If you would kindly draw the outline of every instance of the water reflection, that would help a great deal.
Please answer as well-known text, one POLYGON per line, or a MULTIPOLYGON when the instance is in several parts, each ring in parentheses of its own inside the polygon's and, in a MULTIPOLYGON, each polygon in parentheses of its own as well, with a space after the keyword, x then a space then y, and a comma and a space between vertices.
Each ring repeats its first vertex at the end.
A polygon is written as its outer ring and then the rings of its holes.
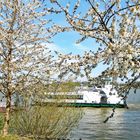
POLYGON ((85 113, 77 128, 74 129, 71 133, 71 139, 75 139, 77 140, 80 138, 82 138, 84 140, 111 140, 113 139, 118 140, 122 139, 131 140, 139 140, 140 138, 140 105, 134 106, 136 105, 132 105, 131 104, 130 109, 117 109, 114 117, 110 119, 107 123, 103 123, 104 120, 111 114, 112 110, 113 109, 103 108, 84 108, 84 111, 85 113))

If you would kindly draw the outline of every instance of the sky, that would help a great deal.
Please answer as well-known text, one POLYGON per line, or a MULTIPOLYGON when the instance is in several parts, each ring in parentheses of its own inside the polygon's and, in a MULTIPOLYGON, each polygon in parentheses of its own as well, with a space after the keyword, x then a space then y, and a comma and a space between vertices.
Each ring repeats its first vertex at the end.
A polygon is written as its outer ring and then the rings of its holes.
MULTIPOLYGON (((53 39, 53 43, 59 48, 57 49, 62 51, 60 52, 67 53, 73 52, 71 53, 74 54, 82 54, 85 52, 83 51, 95 50, 96 52, 97 48, 97 45, 93 39, 88 39, 85 41, 79 44, 76 44, 76 41, 82 37, 79 34, 79 33, 72 31, 69 32, 65 32, 57 34, 53 39)), ((66 20, 64 14, 53 14, 55 15, 50 15, 50 17, 47 17, 52 19, 52 23, 53 22, 59 25, 65 26, 69 26, 69 25, 66 20)), ((78 12, 85 12, 87 9, 88 4, 87 3, 85 0, 81 0, 80 6, 78 10, 78 12)), ((62 5, 66 5, 69 1, 71 2, 70 7, 70 12, 76 2, 78 0, 64 0, 66 1, 62 0, 59 0, 59 3, 60 1, 62 5)))
MULTIPOLYGON (((72 53, 74 55, 78 54, 83 55, 85 51, 91 51, 89 50, 96 51, 97 51, 98 47, 98 44, 92 39, 88 39, 85 41, 79 44, 76 44, 76 40, 79 39, 79 35, 77 33, 71 32, 69 33, 62 33, 56 36, 53 40, 54 41, 53 44, 49 44, 50 48, 51 46, 53 50, 56 50, 60 52, 65 54, 72 53)), ((106 69, 106 68, 103 64, 99 64, 96 69, 93 70, 93 74, 94 76, 98 76, 102 71, 106 69)))

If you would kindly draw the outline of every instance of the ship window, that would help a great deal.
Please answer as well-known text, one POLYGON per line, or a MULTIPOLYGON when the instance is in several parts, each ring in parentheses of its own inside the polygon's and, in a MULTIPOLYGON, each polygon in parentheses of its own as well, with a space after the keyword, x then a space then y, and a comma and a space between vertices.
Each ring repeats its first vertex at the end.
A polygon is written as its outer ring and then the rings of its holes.
POLYGON ((100 102, 101 103, 105 103, 106 105, 107 101, 107 97, 101 97, 100 102))
POLYGON ((48 95, 47 98, 50 99, 83 99, 83 95, 48 95))
POLYGON ((50 95, 47 95, 48 100, 49 99, 50 99, 54 98, 50 95))
POLYGON ((98 92, 98 90, 97 89, 93 89, 93 92, 98 92))
POLYGON ((105 94, 105 92, 104 91, 100 91, 100 94, 105 94))

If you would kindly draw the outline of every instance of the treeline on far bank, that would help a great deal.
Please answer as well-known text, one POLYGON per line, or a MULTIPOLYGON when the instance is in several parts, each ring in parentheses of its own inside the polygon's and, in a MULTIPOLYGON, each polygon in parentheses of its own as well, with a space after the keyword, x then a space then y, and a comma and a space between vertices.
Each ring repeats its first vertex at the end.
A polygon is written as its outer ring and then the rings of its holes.
POLYGON ((38 92, 42 93, 47 92, 45 93, 52 92, 70 92, 74 91, 76 87, 80 87, 81 85, 81 83, 80 82, 66 81, 64 82, 54 82, 46 84, 47 83, 41 83, 41 82, 36 85, 38 86, 31 86, 27 89, 31 92, 35 91, 38 92))
MULTIPOLYGON (((71 92, 76 90, 78 86, 78 88, 79 88, 84 86, 89 87, 96 86, 94 85, 91 85, 87 82, 77 82, 69 81, 66 81, 62 82, 54 82, 47 84, 41 83, 37 83, 39 84, 35 87, 30 86, 28 90, 32 91, 33 89, 37 91, 38 92, 44 93, 44 92, 48 93, 49 92, 71 92)), ((134 83, 130 86, 133 88, 140 88, 140 81, 134 83)), ((128 84, 122 83, 118 83, 119 86, 125 86, 128 84)), ((95 85, 97 86, 98 86, 100 85, 95 85)))

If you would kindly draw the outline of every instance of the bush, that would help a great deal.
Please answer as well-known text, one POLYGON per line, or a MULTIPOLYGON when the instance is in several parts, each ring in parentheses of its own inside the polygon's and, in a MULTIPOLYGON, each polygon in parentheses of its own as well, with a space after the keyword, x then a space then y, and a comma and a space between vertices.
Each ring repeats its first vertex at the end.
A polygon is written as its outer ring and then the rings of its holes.
POLYGON ((27 136, 31 138, 38 139, 57 138, 62 138, 66 137, 72 128, 75 127, 81 117, 82 113, 80 109, 67 107, 46 106, 45 107, 39 106, 38 106, 33 106, 35 107, 31 107, 25 110, 19 111, 15 113, 13 113, 12 117, 11 126, 12 132, 19 135, 23 136, 27 136))

